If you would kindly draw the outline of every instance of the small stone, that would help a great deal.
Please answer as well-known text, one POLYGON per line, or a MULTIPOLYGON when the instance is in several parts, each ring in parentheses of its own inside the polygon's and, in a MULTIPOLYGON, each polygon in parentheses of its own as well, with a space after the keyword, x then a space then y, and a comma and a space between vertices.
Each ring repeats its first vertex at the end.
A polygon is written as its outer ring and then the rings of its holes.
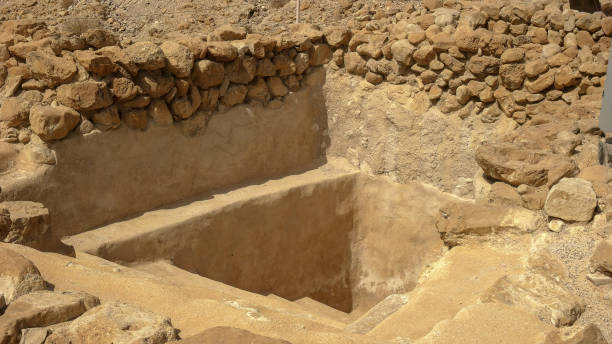
POLYGON ((587 274, 587 279, 596 286, 601 286, 605 285, 612 284, 612 277, 608 275, 598 272, 594 273, 587 274))
POLYGON ((548 224, 548 228, 550 231, 558 233, 562 231, 565 225, 563 221, 557 219, 550 221, 548 224))
POLYGON ((367 72, 365 77, 368 82, 374 85, 377 85, 383 82, 384 79, 383 76, 375 73, 369 72, 367 72))

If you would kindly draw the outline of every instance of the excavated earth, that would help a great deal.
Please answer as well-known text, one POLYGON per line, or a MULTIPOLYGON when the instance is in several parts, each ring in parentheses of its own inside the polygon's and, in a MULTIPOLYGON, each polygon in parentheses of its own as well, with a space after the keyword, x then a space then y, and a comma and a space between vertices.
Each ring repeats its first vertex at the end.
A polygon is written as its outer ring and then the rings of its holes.
POLYGON ((612 172, 598 148, 607 141, 598 124, 612 36, 612 3, 602 2, 602 12, 580 13, 561 1, 301 1, 303 24, 293 24, 295 1, 96 1, 7 0, 0 8, 0 344, 351 343, 605 344, 612 341, 612 172))

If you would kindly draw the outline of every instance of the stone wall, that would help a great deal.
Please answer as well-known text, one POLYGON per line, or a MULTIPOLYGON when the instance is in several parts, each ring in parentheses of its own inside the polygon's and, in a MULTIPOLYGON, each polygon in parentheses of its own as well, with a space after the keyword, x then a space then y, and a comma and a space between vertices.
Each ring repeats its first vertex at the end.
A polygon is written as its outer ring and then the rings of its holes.
POLYGON ((335 69, 343 68, 349 73, 360 75, 373 84, 388 83, 416 85, 444 113, 459 111, 460 117, 482 112, 483 121, 493 121, 503 113, 522 124, 530 117, 530 105, 559 99, 571 104, 584 97, 601 97, 612 31, 612 20, 602 13, 588 14, 569 10, 567 4, 538 2, 520 3, 501 2, 479 3, 432 0, 425 2, 425 9, 397 13, 393 16, 377 20, 367 16, 357 29, 335 27, 321 28, 308 24, 292 25, 285 35, 270 37, 248 33, 241 27, 224 26, 209 34, 206 42, 198 37, 180 36, 174 40, 156 43, 138 42, 122 48, 111 34, 100 30, 91 30, 79 37, 50 33, 43 22, 34 20, 6 21, 0 28, 0 96, 4 97, 0 111, 0 137, 5 141, 27 143, 33 133, 45 141, 62 139, 78 126, 82 133, 113 129, 123 125, 135 130, 145 130, 150 122, 166 126, 189 118, 198 113, 210 113, 244 103, 275 104, 287 94, 299 90, 311 67, 328 64, 335 69))

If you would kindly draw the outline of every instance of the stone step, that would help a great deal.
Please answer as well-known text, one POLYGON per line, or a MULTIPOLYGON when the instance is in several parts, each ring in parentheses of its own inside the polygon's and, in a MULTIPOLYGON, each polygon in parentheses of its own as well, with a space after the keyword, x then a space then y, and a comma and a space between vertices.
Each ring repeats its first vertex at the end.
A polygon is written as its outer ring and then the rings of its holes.
MULTIPOLYGON (((212 290, 232 297, 237 300, 242 300, 249 304, 264 305, 266 308, 280 312, 290 314, 297 317, 325 324, 340 329, 346 327, 346 321, 341 321, 340 318, 331 317, 326 314, 313 309, 309 309, 296 303, 273 294, 265 296, 243 290, 187 271, 179 268, 166 261, 159 261, 155 262, 148 262, 131 265, 130 268, 151 274, 177 286, 188 286, 212 290)), ((322 305, 328 308, 330 306, 322 305)), ((336 311, 345 315, 345 313, 336 311)))
POLYGON ((544 340, 549 336, 553 336, 556 332, 555 328, 542 322, 535 316, 512 307, 496 303, 473 304, 460 310, 453 319, 444 320, 436 325, 429 334, 415 342, 415 344, 443 344, 466 343, 491 344, 544 343, 554 344, 544 340))
POLYGON ((481 295, 495 284, 497 280, 508 274, 524 272, 524 268, 522 262, 523 254, 493 249, 485 246, 476 245, 474 246, 459 246, 452 249, 424 276, 418 286, 406 295, 407 303, 378 324, 367 334, 388 338, 400 337, 415 340, 424 336, 430 332, 434 326, 442 321, 451 319, 462 309, 468 305, 476 303, 481 295))
MULTIPOLYGON (((232 295, 194 284, 184 283, 188 278, 182 277, 175 281, 129 267, 119 265, 86 253, 78 252, 76 258, 42 252, 23 246, 0 243, 0 247, 10 248, 33 262, 48 282, 55 286, 55 291, 79 290, 99 297, 103 303, 118 301, 127 303, 170 318, 174 327, 180 330, 181 338, 187 338, 208 329, 219 326, 229 326, 248 330, 261 335, 284 339, 294 344, 312 344, 335 343, 369 344, 382 343, 379 339, 361 335, 344 333, 340 328, 330 326, 330 321, 319 322, 316 318, 310 319, 292 314, 292 312, 276 310, 271 298, 251 293, 253 299, 238 298, 232 295)), ((196 275, 200 281, 204 279, 196 275)))
POLYGON ((338 310, 325 304, 315 300, 309 297, 305 297, 294 301, 292 301, 306 311, 313 314, 318 314, 341 323, 345 326, 350 322, 350 315, 344 312, 338 310))
POLYGON ((397 311, 408 302, 408 296, 404 294, 392 294, 387 297, 369 310, 363 315, 353 322, 348 325, 345 329, 345 331, 362 334, 366 334, 388 317, 397 311))

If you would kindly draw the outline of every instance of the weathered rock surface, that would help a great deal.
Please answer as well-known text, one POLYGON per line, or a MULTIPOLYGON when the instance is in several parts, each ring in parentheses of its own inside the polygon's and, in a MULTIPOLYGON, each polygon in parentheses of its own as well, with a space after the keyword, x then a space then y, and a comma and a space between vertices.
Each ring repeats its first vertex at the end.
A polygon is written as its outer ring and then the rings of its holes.
POLYGON ((37 268, 32 262, 15 252, 5 248, 0 248, 0 293, 3 297, 5 305, 10 305, 13 301, 21 296, 31 292, 46 289, 46 284, 37 268))
POLYGON ((78 111, 89 111, 98 110, 111 105, 113 101, 110 93, 105 83, 92 81, 84 81, 75 83, 67 84, 58 87, 57 92, 57 99, 60 104, 67 106, 78 111))
POLYGON ((143 70, 156 70, 164 68, 166 65, 166 58, 161 48, 151 42, 138 42, 125 48, 125 53, 129 58, 129 60, 135 64, 139 68, 143 70))
MULTIPOLYGON (((59 140, 67 136, 77 125, 80 121, 80 114, 72 108, 64 106, 53 106, 35 105, 30 112, 29 119, 32 131, 44 140, 46 141, 59 140)), ((69 99, 64 98, 66 102, 71 102, 69 101, 75 98, 69 99)))
POLYGON ((35 51, 28 54, 26 60, 33 77, 42 82, 48 87, 53 87, 70 81, 77 73, 77 68, 75 63, 72 58, 66 57, 60 58, 44 52, 35 51))
POLYGON ((559 183, 552 187, 547 197, 544 209, 548 215, 570 221, 589 221, 593 217, 593 213, 597 204, 596 196, 591 183, 585 180, 577 178, 564 178, 559 181, 559 183))
POLYGON ((2 102, 0 109, 0 122, 4 123, 7 127, 18 127, 26 123, 27 123, 31 105, 33 105, 29 101, 17 98, 8 98, 2 102))
POLYGON ((577 168, 574 162, 566 157, 559 155, 532 150, 518 148, 512 144, 504 143, 499 144, 493 144, 481 145, 476 152, 476 160, 487 176, 496 180, 503 181, 515 186, 523 184, 534 186, 548 185, 552 185, 562 178, 573 175, 577 172, 577 168))
POLYGON ((76 51, 75 56, 77 60, 87 71, 95 74, 101 77, 103 77, 116 71, 118 67, 113 63, 109 57, 96 52, 86 50, 88 51, 76 51))
POLYGON ((85 293, 74 293, 66 292, 62 293, 47 291, 35 291, 20 297, 11 303, 7 308, 4 314, 0 319, 0 343, 5 344, 15 344, 19 343, 20 335, 22 329, 48 326, 68 321, 74 319, 99 304, 99 300, 95 297, 85 293))
POLYGON ((463 237, 474 235, 482 235, 493 234, 512 231, 520 233, 529 233, 543 227, 545 222, 543 218, 538 214, 521 207, 512 207, 486 203, 456 202, 447 205, 441 208, 440 215, 437 220, 436 226, 446 244, 450 246, 454 246, 460 243, 463 237))
POLYGON ((590 259, 590 268, 591 272, 600 272, 608 274, 612 274, 612 243, 602 240, 596 246, 590 259))
POLYGON ((580 316, 584 312, 585 304, 580 298, 574 295, 558 282, 551 278, 537 273, 528 273, 530 274, 512 275, 506 276, 497 281, 495 284, 482 298, 483 302, 499 302, 519 308, 538 316, 543 322, 550 323, 557 327, 562 326, 571 326, 580 316))
POLYGON ((218 343, 233 344, 249 343, 252 344, 291 344, 288 341, 257 335, 243 329, 228 327, 215 327, 205 331, 200 334, 184 339, 178 342, 182 344, 214 344, 218 343))
POLYGON ((193 74, 193 81, 198 87, 202 89, 206 89, 217 86, 222 84, 225 76, 225 70, 223 64, 207 60, 203 60, 196 63, 193 74))
POLYGON ((103 342, 118 344, 142 343, 161 344, 177 339, 176 331, 172 326, 169 319, 123 303, 109 302, 94 308, 88 307, 86 312, 73 321, 54 328, 52 332, 44 342, 50 344, 60 344, 77 342, 83 344, 97 344, 103 342))
POLYGON ((194 54, 185 46, 175 42, 168 41, 163 43, 160 47, 166 57, 168 65, 168 68, 172 74, 179 78, 185 78, 190 76, 194 61, 194 54))
POLYGON ((0 203, 0 210, 3 214, 3 225, 0 225, 0 239, 5 242, 13 243, 31 246, 38 248, 47 241, 49 240, 49 212, 42 204, 28 201, 9 201, 0 203))

